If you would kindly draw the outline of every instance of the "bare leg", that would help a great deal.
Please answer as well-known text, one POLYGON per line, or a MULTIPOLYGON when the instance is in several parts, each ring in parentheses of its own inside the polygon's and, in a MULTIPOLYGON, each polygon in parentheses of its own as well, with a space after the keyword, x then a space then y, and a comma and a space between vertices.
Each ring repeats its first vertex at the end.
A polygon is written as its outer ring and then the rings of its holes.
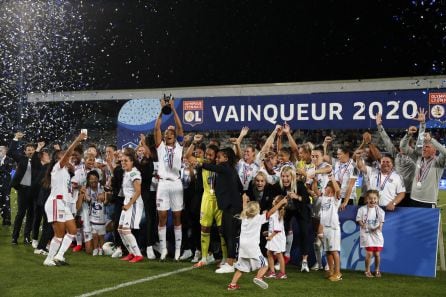
POLYGON ((270 271, 274 273, 275 272, 274 265, 274 261, 273 254, 272 252, 268 250, 267 252, 268 262, 268 266, 270 271))
POLYGON ((285 262, 284 258, 283 253, 277 253, 276 256, 278 260, 280 267, 280 272, 284 274, 285 274, 285 262))
POLYGON ((237 270, 236 270, 232 279, 231 284, 237 284, 238 280, 239 280, 243 273, 241 271, 237 270))
POLYGON ((329 253, 332 255, 334 262, 334 273, 339 275, 340 273, 340 258, 339 253, 338 251, 334 251, 329 253))

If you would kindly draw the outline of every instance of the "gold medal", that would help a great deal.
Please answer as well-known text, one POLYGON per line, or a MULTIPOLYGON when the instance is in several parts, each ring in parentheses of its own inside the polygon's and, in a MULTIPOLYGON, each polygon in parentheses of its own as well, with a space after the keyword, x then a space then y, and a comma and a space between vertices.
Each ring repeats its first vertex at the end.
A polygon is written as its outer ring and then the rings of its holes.
POLYGON ((420 188, 421 188, 422 184, 421 182, 417 182, 417 187, 420 188))

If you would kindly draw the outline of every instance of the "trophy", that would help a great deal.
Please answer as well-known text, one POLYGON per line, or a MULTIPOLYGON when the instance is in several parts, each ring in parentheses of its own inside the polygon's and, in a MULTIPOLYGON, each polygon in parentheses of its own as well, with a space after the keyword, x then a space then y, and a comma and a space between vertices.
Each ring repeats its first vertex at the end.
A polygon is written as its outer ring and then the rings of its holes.
POLYGON ((165 93, 163 96, 164 104, 164 106, 162 108, 162 113, 166 115, 170 114, 172 111, 172 109, 170 105, 170 100, 172 99, 173 101, 173 98, 171 94, 170 93, 167 97, 165 93))

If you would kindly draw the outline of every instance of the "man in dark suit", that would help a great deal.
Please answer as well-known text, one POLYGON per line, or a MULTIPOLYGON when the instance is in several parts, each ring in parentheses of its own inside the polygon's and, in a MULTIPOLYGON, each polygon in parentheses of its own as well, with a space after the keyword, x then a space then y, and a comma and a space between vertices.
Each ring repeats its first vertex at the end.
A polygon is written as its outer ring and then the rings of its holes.
POLYGON ((15 168, 15 164, 12 158, 8 157, 7 154, 8 148, 2 145, 0 148, 0 212, 3 220, 1 225, 7 226, 11 226, 11 213, 10 202, 11 180, 11 171, 15 168))
POLYGON ((24 233, 24 244, 31 244, 30 236, 33 220, 33 210, 34 196, 37 193, 33 193, 31 186, 38 175, 41 165, 38 154, 35 154, 36 146, 31 143, 26 144, 24 150, 24 155, 19 150, 19 141, 23 138, 24 134, 18 131, 10 145, 8 152, 8 156, 11 156, 17 164, 16 172, 12 179, 11 186, 17 190, 17 198, 18 210, 14 222, 14 227, 12 235, 12 244, 16 245, 19 235, 23 220, 26 214, 26 221, 24 233))

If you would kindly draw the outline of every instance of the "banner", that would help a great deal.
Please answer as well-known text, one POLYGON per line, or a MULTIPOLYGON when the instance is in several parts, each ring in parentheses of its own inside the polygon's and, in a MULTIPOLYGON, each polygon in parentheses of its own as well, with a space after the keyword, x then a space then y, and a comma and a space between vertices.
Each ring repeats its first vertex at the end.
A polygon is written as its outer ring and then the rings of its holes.
MULTIPOLYGON (((446 89, 438 89, 431 91, 426 89, 412 90, 349 92, 300 94, 257 96, 219 97, 207 98, 175 98, 175 106, 185 131, 220 131, 239 130, 246 125, 253 130, 265 130, 270 131, 278 124, 288 123, 292 129, 376 129, 375 115, 381 112, 384 128, 407 128, 412 125, 419 125, 414 119, 417 115, 419 108, 423 108, 429 112, 427 123, 428 127, 443 127, 443 101, 446 102, 446 89)), ((160 111, 159 99, 136 99, 128 102, 121 108, 118 118, 118 141, 120 146, 137 142, 137 135, 142 132, 146 133, 153 130, 155 121, 160 111)), ((172 114, 163 117, 162 129, 174 123, 172 114)))
MULTIPOLYGON (((385 222, 383 226, 384 248, 381 254, 381 272, 388 273, 429 277, 436 277, 436 265, 438 241, 438 234, 440 218, 440 209, 401 207, 397 207, 394 212, 386 211, 385 222)), ((347 269, 365 271, 365 250, 359 247, 359 227, 356 223, 357 206, 348 206, 345 211, 340 212, 340 218, 342 235, 341 250, 341 269, 347 269)))

